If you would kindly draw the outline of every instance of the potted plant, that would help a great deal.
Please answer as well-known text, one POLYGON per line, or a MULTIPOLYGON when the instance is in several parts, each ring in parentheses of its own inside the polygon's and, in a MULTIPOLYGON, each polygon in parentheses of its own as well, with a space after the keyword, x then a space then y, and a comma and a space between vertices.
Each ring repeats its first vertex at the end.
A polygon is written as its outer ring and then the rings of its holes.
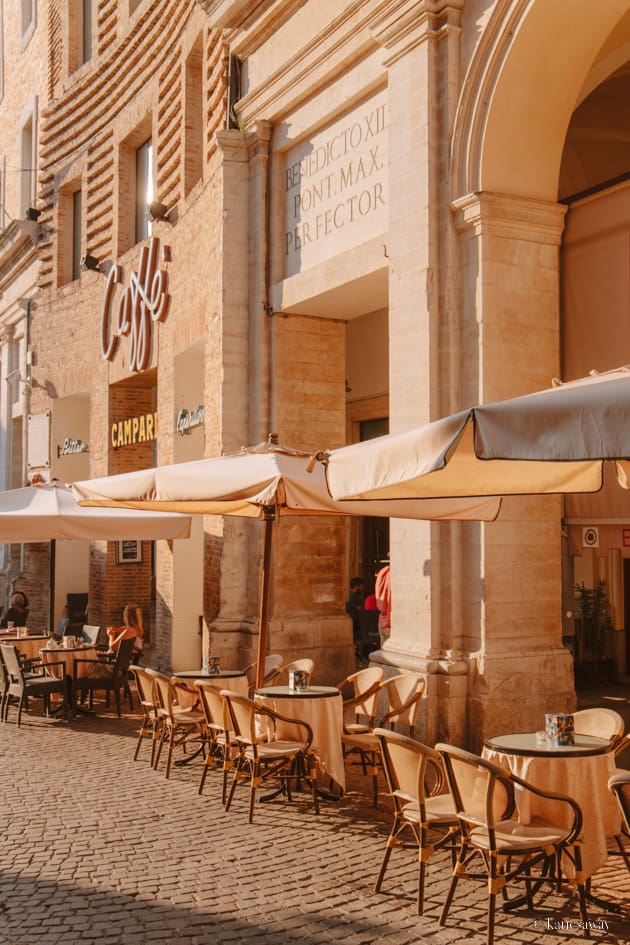
POLYGON ((612 620, 610 616, 610 606, 606 588, 606 581, 601 579, 595 588, 589 588, 583 583, 575 585, 575 617, 574 662, 576 685, 598 684, 610 680, 614 674, 614 663, 608 652, 609 648, 610 632, 613 628, 612 620))

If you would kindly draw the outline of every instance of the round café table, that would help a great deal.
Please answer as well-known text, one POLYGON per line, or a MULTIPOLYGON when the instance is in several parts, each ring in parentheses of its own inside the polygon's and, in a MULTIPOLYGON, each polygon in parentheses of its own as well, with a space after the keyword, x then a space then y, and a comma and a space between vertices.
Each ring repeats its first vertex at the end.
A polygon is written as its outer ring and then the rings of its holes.
MULTIPOLYGON (((65 676, 72 679, 74 670, 74 658, 80 659, 97 660, 98 656, 95 648, 89 644, 80 644, 73 647, 58 646, 52 647, 47 646, 39 649, 40 658, 44 664, 64 662, 65 668, 65 676)), ((88 668, 83 664, 79 664, 78 671, 79 676, 87 676, 88 668)), ((50 668, 50 673, 60 678, 62 671, 58 666, 50 668)))
MULTIPOLYGON (((73 647, 62 646, 58 645, 53 647, 48 646, 40 648, 39 654, 43 664, 57 664, 62 663, 64 668, 51 665, 47 671, 58 678, 65 676, 67 682, 68 696, 68 701, 75 716, 80 712, 85 715, 92 714, 89 710, 80 705, 74 696, 73 687, 74 659, 98 660, 97 650, 91 644, 79 644, 73 647)), ((88 673, 88 665, 79 663, 77 675, 85 677, 88 673)))
MULTIPOLYGON (((614 799, 607 786, 608 780, 616 769, 610 741, 592 736, 575 734, 575 745, 559 746, 552 744, 534 732, 494 736, 484 742, 483 757, 496 763, 543 790, 572 797, 581 808, 583 819, 583 832, 582 856, 584 873, 589 878, 607 861, 607 837, 617 834, 620 828, 620 815, 614 799)), ((516 787, 516 798, 520 823, 531 823, 537 816, 560 823, 566 823, 567 812, 565 805, 521 791, 516 787)), ((571 876, 571 865, 567 863, 567 874, 571 876)))
MULTIPOLYGON (((345 772, 341 737, 343 728, 342 695, 336 687, 324 686, 311 686, 301 690, 295 690, 287 686, 268 686, 256 690, 254 700, 259 704, 268 707, 286 717, 309 724, 313 732, 313 740, 312 747, 322 773, 333 780, 341 790, 345 791, 345 772)), ((278 736, 283 737, 282 723, 278 723, 278 736)))
POLYGON ((171 677, 182 681, 185 685, 177 687, 179 704, 186 708, 192 707, 198 699, 194 686, 188 681, 200 679, 220 689, 229 689, 247 697, 249 684, 247 675, 241 669, 227 669, 211 672, 201 670, 186 670, 173 673, 171 677))
POLYGON ((0 644, 10 644, 16 646, 20 656, 29 659, 35 659, 39 658, 39 650, 48 639, 48 635, 39 634, 22 637, 18 637, 15 632, 5 632, 0 632, 0 644))

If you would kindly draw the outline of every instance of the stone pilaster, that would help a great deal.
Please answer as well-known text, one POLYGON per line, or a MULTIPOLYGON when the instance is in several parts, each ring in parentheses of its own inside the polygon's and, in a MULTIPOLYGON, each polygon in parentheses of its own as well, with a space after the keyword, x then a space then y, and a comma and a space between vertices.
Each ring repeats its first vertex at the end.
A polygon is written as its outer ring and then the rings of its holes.
MULTIPOLYGON (((461 3, 400 1, 372 20, 373 37, 386 49, 385 63, 388 68, 389 193, 390 197, 389 244, 390 425, 393 432, 434 419, 443 413, 444 388, 449 389, 449 377, 443 373, 441 347, 442 305, 439 268, 444 265, 443 217, 447 215, 446 190, 449 133, 456 92, 451 81, 457 54, 461 3)), ((373 659, 393 667, 421 672, 428 681, 420 731, 429 739, 441 732, 437 709, 449 716, 455 703, 460 718, 466 694, 466 663, 460 660, 445 661, 441 639, 443 619, 444 546, 449 532, 429 523, 392 520, 390 527, 393 613, 391 637, 373 659), (441 670, 448 677, 447 698, 437 684, 441 670)))
MULTIPOLYGON (((462 571, 480 578, 467 587, 454 588, 463 618, 459 634, 451 641, 454 648, 464 653, 469 662, 468 729, 473 743, 502 729, 541 728, 545 710, 570 710, 574 705, 572 659, 562 644, 561 613, 561 500, 557 497, 506 498, 498 521, 479 528, 479 544, 462 550, 462 571)), ((546 387, 559 371, 559 250, 566 209, 554 203, 502 194, 469 195, 454 203, 454 221, 460 236, 460 287, 462 330, 462 361, 469 366, 464 388, 471 401, 492 401, 546 387)))

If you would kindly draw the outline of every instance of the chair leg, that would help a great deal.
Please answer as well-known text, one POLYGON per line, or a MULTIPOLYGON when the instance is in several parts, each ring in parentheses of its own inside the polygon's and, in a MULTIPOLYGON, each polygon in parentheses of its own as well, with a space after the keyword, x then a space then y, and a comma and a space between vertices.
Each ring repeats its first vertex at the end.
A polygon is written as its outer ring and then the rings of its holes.
POLYGON ((373 800, 373 807, 378 808, 378 752, 371 752, 371 770, 372 778, 373 800))
POLYGON ((136 744, 135 752, 133 758, 134 762, 137 760, 141 744, 144 738, 149 734, 145 726, 145 722, 143 720, 138 738, 136 744))
POLYGON ((255 794, 259 776, 259 762, 254 761, 251 772, 250 789, 249 819, 250 825, 253 821, 253 817, 255 801, 255 794))
POLYGON ((465 841, 463 841, 455 864, 449 887, 439 920, 439 925, 445 925, 446 921, 459 879, 460 872, 463 873, 467 855, 467 846, 465 841))
POLYGON ((170 776, 171 764, 175 738, 175 732, 172 726, 169 729, 169 739, 167 759, 166 772, 166 778, 168 779, 170 776))
POLYGON ((116 708, 118 718, 121 718, 121 712, 120 691, 115 687, 114 693, 116 708))
POLYGON ((620 834, 615 835, 614 839, 618 848, 619 853, 623 858, 627 868, 630 872, 630 852, 626 848, 623 838, 623 834, 619 833, 620 834))
POLYGON ((22 710, 24 705, 25 699, 25 693, 21 693, 20 699, 18 707, 18 711, 17 726, 19 727, 21 724, 21 720, 22 710))
POLYGON ((153 766, 156 771, 158 767, 163 745, 166 735, 166 727, 167 726, 163 725, 162 730, 157 748, 157 751, 155 755, 155 759, 153 765, 153 766))

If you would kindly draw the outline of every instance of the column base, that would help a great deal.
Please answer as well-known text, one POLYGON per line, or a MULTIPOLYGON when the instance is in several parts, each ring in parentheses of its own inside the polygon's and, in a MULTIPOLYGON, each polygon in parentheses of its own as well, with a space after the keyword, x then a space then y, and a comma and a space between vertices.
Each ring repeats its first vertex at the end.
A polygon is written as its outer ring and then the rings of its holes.
POLYGON ((465 656, 421 656, 386 645, 370 655, 370 663, 383 666, 387 677, 399 672, 415 672, 425 680, 426 689, 416 730, 417 737, 428 744, 443 741, 478 752, 482 750, 484 739, 496 734, 538 730, 544 727, 545 712, 572 712, 576 706, 572 655, 563 647, 551 648, 543 653, 512 652, 508 655, 489 656, 476 653, 465 656))

